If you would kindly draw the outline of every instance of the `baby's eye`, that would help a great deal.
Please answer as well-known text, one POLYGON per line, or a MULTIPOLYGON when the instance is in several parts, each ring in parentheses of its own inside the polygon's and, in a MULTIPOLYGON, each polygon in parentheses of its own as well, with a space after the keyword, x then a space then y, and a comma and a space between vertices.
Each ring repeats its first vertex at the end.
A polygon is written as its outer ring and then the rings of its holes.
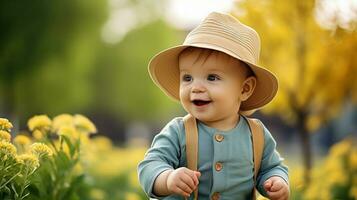
POLYGON ((187 74, 185 74, 184 76, 183 74, 182 80, 186 82, 190 82, 192 80, 192 76, 187 74))
POLYGON ((219 76, 214 74, 210 74, 209 76, 208 74, 207 80, 212 81, 220 80, 219 76))

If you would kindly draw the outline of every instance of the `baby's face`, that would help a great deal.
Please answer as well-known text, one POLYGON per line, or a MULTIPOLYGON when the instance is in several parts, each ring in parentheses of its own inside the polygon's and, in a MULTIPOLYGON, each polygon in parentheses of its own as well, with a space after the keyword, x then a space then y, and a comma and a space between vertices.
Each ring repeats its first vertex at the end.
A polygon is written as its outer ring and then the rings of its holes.
POLYGON ((228 119, 237 119, 239 109, 242 99, 241 99, 243 88, 242 87, 247 75, 247 69, 240 61, 221 52, 198 49, 183 52, 179 58, 180 80, 180 100, 185 110, 201 121, 207 124, 220 122, 228 119))

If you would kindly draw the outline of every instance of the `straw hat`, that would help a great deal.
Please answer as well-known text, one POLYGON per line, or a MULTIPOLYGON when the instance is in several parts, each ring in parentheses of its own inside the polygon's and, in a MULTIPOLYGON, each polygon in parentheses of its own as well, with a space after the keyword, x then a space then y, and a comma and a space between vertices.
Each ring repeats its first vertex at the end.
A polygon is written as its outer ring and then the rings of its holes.
POLYGON ((230 15, 214 12, 212 12, 194 29, 188 34, 183 44, 165 50, 155 55, 149 62, 149 73, 155 84, 169 96, 179 101, 179 88, 180 82, 178 60, 179 55, 186 47, 193 47, 206 48, 220 51, 240 60, 249 65, 257 78, 257 82, 255 90, 249 98, 241 104, 240 111, 247 111, 255 110, 265 105, 271 101, 277 93, 278 85, 277 78, 268 70, 258 65, 260 49, 260 38, 256 31, 242 23, 230 15))

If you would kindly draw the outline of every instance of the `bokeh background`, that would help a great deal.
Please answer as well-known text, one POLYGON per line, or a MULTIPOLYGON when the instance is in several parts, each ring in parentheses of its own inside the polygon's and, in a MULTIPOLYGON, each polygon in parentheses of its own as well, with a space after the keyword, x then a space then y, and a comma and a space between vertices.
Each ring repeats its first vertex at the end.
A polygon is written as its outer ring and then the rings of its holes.
POLYGON ((278 149, 290 168, 292 199, 357 199, 357 153, 356 149, 357 121, 357 0, 318 0, 314 1, 254 0, 247 1, 183 0, 104 0, 98 1, 64 0, 34 1, 0 1, 0 116, 11 120, 14 126, 12 133, 13 137, 27 129, 27 120, 34 115, 45 114, 51 118, 63 113, 86 115, 97 126, 98 134, 90 136, 94 140, 99 137, 105 151, 101 155, 103 160, 93 172, 98 178, 98 184, 92 184, 91 193, 93 199, 147 199, 140 188, 136 175, 136 165, 142 158, 151 141, 164 125, 174 117, 186 115, 181 106, 164 95, 152 82, 147 71, 147 64, 151 57, 163 49, 182 43, 187 33, 191 30, 211 11, 228 12, 258 31, 261 37, 261 64, 275 73, 279 80, 279 91, 273 102, 252 116, 261 119, 270 130, 278 144, 278 149))

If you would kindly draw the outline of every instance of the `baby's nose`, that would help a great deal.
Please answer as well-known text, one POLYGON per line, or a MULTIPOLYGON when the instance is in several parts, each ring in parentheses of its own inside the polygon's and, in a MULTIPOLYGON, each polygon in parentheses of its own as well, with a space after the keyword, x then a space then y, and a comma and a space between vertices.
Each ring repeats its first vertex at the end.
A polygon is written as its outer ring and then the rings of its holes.
POLYGON ((201 83, 198 81, 197 81, 193 83, 191 91, 193 92, 191 93, 198 93, 205 92, 206 90, 205 86, 201 83))

